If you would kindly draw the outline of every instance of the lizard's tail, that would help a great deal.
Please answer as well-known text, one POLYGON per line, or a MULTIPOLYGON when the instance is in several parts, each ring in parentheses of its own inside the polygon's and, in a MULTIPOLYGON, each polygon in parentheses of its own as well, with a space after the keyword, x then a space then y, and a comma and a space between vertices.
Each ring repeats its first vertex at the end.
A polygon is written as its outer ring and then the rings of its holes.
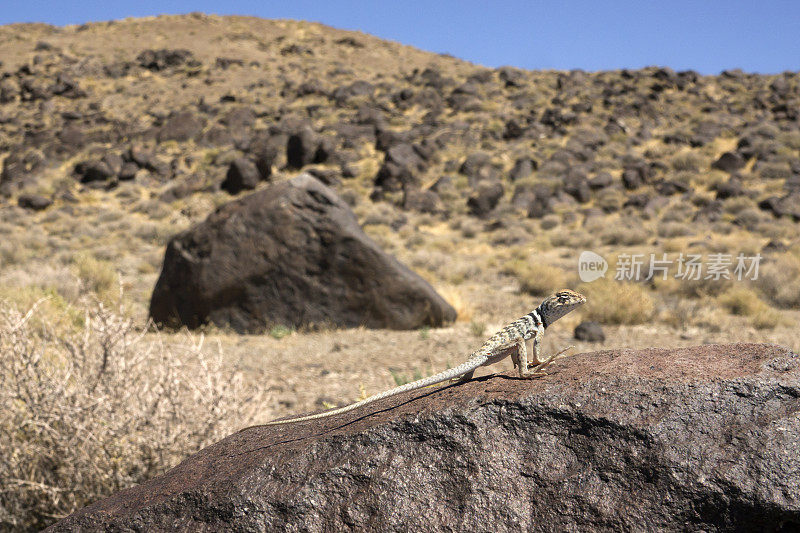
POLYGON ((458 366, 428 377, 396 387, 352 404, 339 408, 312 415, 268 422, 263 425, 275 425, 299 422, 323 418, 340 414, 353 410, 381 399, 395 395, 404 392, 421 388, 439 383, 460 376, 478 368, 488 359, 483 354, 475 356, 458 366))

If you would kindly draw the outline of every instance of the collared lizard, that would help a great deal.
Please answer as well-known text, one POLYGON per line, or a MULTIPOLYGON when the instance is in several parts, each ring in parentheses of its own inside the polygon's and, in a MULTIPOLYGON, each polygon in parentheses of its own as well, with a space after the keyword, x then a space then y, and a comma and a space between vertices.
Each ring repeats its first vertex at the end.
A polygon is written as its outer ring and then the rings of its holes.
POLYGON ((529 379, 544 375, 543 370, 569 348, 563 350, 543 360, 540 359, 540 345, 545 329, 557 320, 585 302, 587 298, 576 292, 564 288, 545 299, 536 309, 507 325, 491 337, 463 363, 458 366, 428 377, 377 394, 347 406, 312 415, 269 422, 265 425, 286 424, 328 417, 350 411, 384 398, 458 378, 465 380, 471 379, 476 369, 496 363, 511 355, 514 366, 518 368, 519 377, 529 379), (534 357, 529 364, 525 341, 533 339, 534 357))

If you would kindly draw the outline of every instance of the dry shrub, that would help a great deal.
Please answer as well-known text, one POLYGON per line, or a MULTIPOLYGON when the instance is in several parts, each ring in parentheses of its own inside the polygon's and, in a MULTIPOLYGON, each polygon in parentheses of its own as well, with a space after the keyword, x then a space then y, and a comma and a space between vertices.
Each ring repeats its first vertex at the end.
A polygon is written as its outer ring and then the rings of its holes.
MULTIPOLYGON (((35 261, 23 265, 7 268, 3 268, 0 272, 0 299, 8 299, 6 295, 11 294, 13 300, 13 293, 17 291, 49 291, 68 301, 74 302, 78 300, 85 289, 80 280, 76 277, 68 266, 53 262, 35 261)), ((34 298, 27 305, 20 302, 15 302, 26 309, 45 295, 41 294, 34 298)))
POLYGON ((746 287, 736 287, 731 289, 719 297, 719 303, 734 315, 750 317, 753 326, 759 329, 770 329, 774 328, 782 322, 782 315, 777 311, 769 307, 766 303, 759 299, 758 294, 754 291, 746 287))
POLYGON ((720 296, 718 300, 728 311, 735 315, 744 316, 752 316, 761 310, 765 305, 754 291, 745 287, 734 287, 729 290, 720 296))
POLYGON ((258 398, 243 399, 241 377, 224 371, 219 353, 209 357, 202 348, 202 337, 180 349, 166 349, 159 336, 136 331, 130 320, 100 304, 86 305, 82 328, 36 328, 31 325, 39 311, 35 306, 25 314, 13 305, 0 301, 0 435, 0 529, 37 530, 92 501, 160 474, 187 456, 250 421, 252 417, 242 414, 242 407, 264 405, 258 398))
POLYGON ((762 264, 756 284, 773 304, 779 307, 788 308, 800 308, 800 257, 791 253, 787 253, 777 258, 774 262, 762 264))
POLYGON ((671 165, 674 170, 680 172, 685 171, 696 172, 704 167, 704 160, 701 155, 691 151, 684 151, 673 156, 671 160, 671 165))
POLYGON ((87 254, 80 254, 75 259, 74 263, 77 277, 84 283, 87 289, 93 292, 99 297, 107 302, 116 294, 119 286, 119 275, 112 264, 108 261, 100 260, 87 254))
POLYGON ((476 222, 471 220, 466 220, 461 223, 460 228, 459 228, 463 237, 468 239, 476 237, 477 235, 481 233, 481 229, 480 225, 476 222))
POLYGON ((700 305, 695 301, 686 300, 675 298, 668 298, 666 301, 666 306, 658 316, 659 320, 664 323, 677 329, 683 329, 692 324, 692 319, 698 316, 700 305))
POLYGON ((547 296, 560 289, 564 288, 567 284, 567 274, 560 268, 542 263, 537 263, 529 261, 517 260, 509 264, 504 270, 508 273, 516 277, 520 284, 522 291, 535 296, 547 296))
POLYGON ((773 329, 777 326, 785 322, 783 315, 778 311, 765 305, 751 318, 751 322, 756 329, 773 329))
POLYGON ((602 244, 611 245, 631 246, 645 244, 650 237, 650 232, 642 226, 640 222, 629 220, 618 220, 609 221, 609 222, 599 236, 602 244))
POLYGON ((661 219, 662 223, 672 222, 689 223, 692 219, 694 213, 694 209, 691 204, 684 202, 683 203, 679 203, 669 206, 669 208, 664 210, 661 219))
POLYGON ((614 189, 606 189, 598 192, 596 201, 595 202, 596 206, 606 212, 611 213, 619 211, 623 206, 627 196, 621 191, 614 189))
POLYGON ((643 286, 630 282, 619 282, 608 279, 602 278, 593 282, 582 284, 578 291, 587 296, 586 313, 586 318, 606 324, 640 324, 648 321, 653 317, 655 309, 654 300, 643 286))
POLYGON ((762 237, 755 236, 745 231, 736 231, 724 236, 714 236, 710 240, 703 242, 708 253, 724 253, 736 255, 742 253, 748 256, 755 256, 763 247, 764 241, 762 237))
POLYGON ((733 224, 752 232, 756 232, 764 222, 771 222, 771 216, 769 219, 759 208, 751 207, 740 211, 734 216, 733 224))
POLYGON ((159 246, 165 245, 172 236, 176 233, 177 229, 174 223, 168 222, 154 222, 145 220, 138 222, 130 233, 134 236, 146 243, 159 246))
POLYGON ((559 225, 561 220, 559 216, 554 214, 547 214, 541 221, 540 225, 542 229, 546 231, 555 228, 559 225))
POLYGON ((706 298, 720 295, 730 289, 733 285, 733 281, 727 279, 721 278, 717 280, 712 278, 706 279, 704 273, 700 279, 687 279, 679 278, 675 284, 670 287, 672 294, 687 298, 706 298))
POLYGON ((700 306, 696 315, 688 317, 689 322, 698 327, 712 333, 717 333, 730 328, 730 324, 729 315, 723 310, 716 308, 704 306, 700 306))
POLYGON ((690 224, 679 222, 672 221, 668 222, 663 222, 658 225, 657 230, 658 236, 664 238, 672 238, 691 235, 694 233, 694 229, 690 224))
POLYGON ((592 247, 596 244, 596 239, 593 233, 583 228, 569 230, 560 230, 552 231, 546 235, 551 245, 555 247, 562 247, 572 249, 584 249, 592 247))
POLYGON ((684 184, 688 187, 692 187, 695 183, 699 182, 704 175, 703 173, 697 173, 690 171, 681 171, 683 172, 678 172, 672 177, 673 181, 684 184))
POLYGON ((735 215, 745 210, 756 207, 758 205, 752 199, 746 196, 738 196, 736 197, 729 198, 723 201, 723 208, 724 212, 735 215))
POLYGON ((759 172, 761 179, 766 180, 784 180, 789 178, 793 175, 789 165, 780 163, 765 163, 760 165, 759 172))
POLYGON ((0 242, 0 264, 5 265, 26 264, 35 256, 35 252, 21 242, 20 242, 13 238, 9 237, 0 242))

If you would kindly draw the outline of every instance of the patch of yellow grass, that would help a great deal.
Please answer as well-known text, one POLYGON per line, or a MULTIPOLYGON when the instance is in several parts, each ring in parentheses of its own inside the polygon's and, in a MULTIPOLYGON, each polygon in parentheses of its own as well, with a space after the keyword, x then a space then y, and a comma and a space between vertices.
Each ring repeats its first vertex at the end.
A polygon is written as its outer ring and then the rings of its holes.
POLYGON ((460 247, 461 255, 468 255, 480 257, 495 257, 495 248, 488 243, 484 242, 464 242, 460 247))
POLYGON ((474 306, 463 297, 459 288, 451 285, 437 288, 437 291, 457 312, 456 322, 471 322, 475 311, 474 306))
POLYGON ((76 275, 84 282, 87 289, 93 292, 104 301, 108 302, 118 290, 119 286, 119 274, 110 262, 99 260, 87 254, 80 254, 75 259, 74 264, 76 271, 76 275))
POLYGON ((718 235, 707 242, 708 252, 724 253, 733 254, 735 260, 735 256, 741 253, 747 256, 755 256, 763 247, 768 240, 743 230, 738 230, 726 235, 718 235))
POLYGON ((665 146, 661 138, 655 136, 647 140, 638 146, 636 151, 641 154, 650 151, 654 151, 660 153, 668 149, 670 147, 665 146))
POLYGON ((731 313, 740 316, 752 316, 761 310, 765 305, 754 291, 745 287, 733 287, 718 297, 718 302, 731 313))
POLYGON ((680 252, 686 250, 687 246, 688 239, 684 237, 675 237, 677 238, 666 239, 662 245, 664 252, 669 253, 675 253, 680 252))
POLYGON ((746 287, 734 287, 719 297, 718 300, 722 306, 726 308, 729 312, 735 315, 749 317, 752 324, 758 329, 772 329, 784 321, 780 312, 772 308, 760 299, 755 291, 746 287))
POLYGON ((22 287, 0 286, 0 306, 28 309, 35 308, 36 312, 31 319, 30 327, 39 332, 49 328, 60 327, 69 328, 75 326, 82 325, 83 315, 52 287, 44 287, 28 286, 22 287))
POLYGON ((655 310, 655 302, 647 290, 641 285, 629 282, 621 282, 602 278, 590 283, 585 283, 578 287, 579 292, 587 296, 585 308, 587 319, 596 321, 606 324, 638 324, 647 322, 653 317, 655 310))
POLYGON ((751 318, 751 322, 755 328, 760 330, 767 329, 773 329, 784 322, 784 316, 778 311, 765 305, 751 318))
POLYGON ((715 159, 719 158, 722 154, 728 152, 733 151, 737 148, 738 139, 734 137, 717 137, 712 141, 711 146, 715 159))
POLYGON ((428 225, 423 225, 419 226, 418 231, 423 232, 429 233, 433 235, 440 236, 448 236, 453 235, 453 231, 447 222, 440 222, 440 223, 428 225))
POLYGON ((677 171, 691 171, 695 172, 704 167, 704 162, 702 156, 694 150, 685 149, 672 156, 670 163, 673 169, 677 171))
POLYGON ((512 260, 504 269, 505 272, 516 277, 520 284, 522 291, 537 296, 546 296, 564 287, 567 283, 567 275, 561 268, 544 263, 540 263, 523 260, 512 260))
POLYGON ((800 308, 800 253, 787 252, 766 263, 761 265, 758 278, 755 282, 758 286, 775 306, 787 308, 800 308))

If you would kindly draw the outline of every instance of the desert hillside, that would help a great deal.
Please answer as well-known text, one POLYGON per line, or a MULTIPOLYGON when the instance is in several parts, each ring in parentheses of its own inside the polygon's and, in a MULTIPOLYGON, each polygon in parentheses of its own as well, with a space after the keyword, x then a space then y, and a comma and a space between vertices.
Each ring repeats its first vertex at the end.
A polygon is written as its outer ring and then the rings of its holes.
MULTIPOLYGON (((228 419, 215 430, 161 444, 172 453, 151 453, 147 468, 114 474, 67 501, 30 483, 27 506, 47 492, 61 514, 90 499, 162 471, 195 448, 242 425, 349 401, 457 364, 499 326, 528 311, 553 290, 568 286, 587 294, 590 303, 547 332, 545 353, 575 344, 579 353, 593 347, 673 347, 713 342, 772 342, 799 350, 800 275, 800 73, 764 75, 727 71, 715 76, 661 68, 600 72, 491 69, 369 36, 310 23, 193 14, 58 27, 39 24, 0 26, 0 298, 4 306, 7 349, 33 354, 16 335, 22 328, 37 339, 77 337, 54 357, 71 357, 83 329, 106 323, 106 333, 120 327, 139 342, 190 346, 219 354, 218 377, 235 373, 247 404, 247 415, 234 401, 207 416, 228 419), (351 207, 366 235, 426 280, 459 314, 454 325, 398 332, 375 329, 294 329, 283 324, 265 324, 264 335, 243 335, 207 324, 187 342, 185 331, 166 330, 157 338, 147 330, 148 307, 170 237, 203 221, 219 207, 307 171, 332 189, 351 207), (607 276, 587 284, 578 278, 580 252, 592 251, 609 261, 607 276), (573 329, 582 321, 602 326, 605 341, 574 340, 573 329), (696 256, 705 270, 693 280, 680 259, 696 256), (738 258, 760 258, 758 273, 736 271, 738 258), (641 276, 623 267, 638 260, 641 276), (662 267, 649 277, 651 259, 662 267)), ((212 388, 225 397, 222 377, 212 388)), ((33 525, 52 519, 42 510, 33 525)))

